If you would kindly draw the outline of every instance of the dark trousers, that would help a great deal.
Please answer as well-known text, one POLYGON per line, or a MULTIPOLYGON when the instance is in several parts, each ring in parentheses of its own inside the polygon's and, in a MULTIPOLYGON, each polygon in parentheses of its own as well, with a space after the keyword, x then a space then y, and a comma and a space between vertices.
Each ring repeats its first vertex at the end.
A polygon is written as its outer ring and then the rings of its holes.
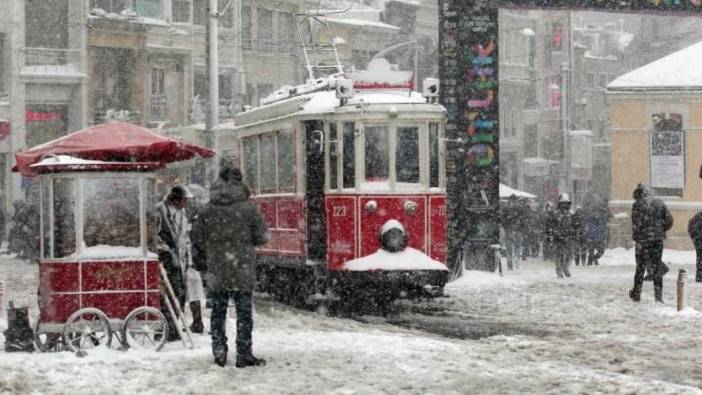
POLYGON ((702 282, 702 239, 693 239, 693 241, 696 251, 696 282, 702 282))
POLYGON ((252 336, 253 324, 252 309, 253 297, 251 291, 225 290, 214 290, 212 293, 212 308, 210 326, 211 330, 212 350, 214 355, 228 352, 227 343, 228 339, 226 335, 226 325, 227 309, 230 298, 235 300, 237 333, 236 340, 237 354, 243 356, 252 354, 252 336))
POLYGON ((564 277, 570 277, 570 263, 572 255, 572 251, 570 247, 569 249, 571 243, 569 239, 555 239, 553 243, 553 248, 554 258, 556 266, 556 273, 559 278, 564 277))
POLYGON ((598 261, 604 254, 606 244, 605 240, 587 240, 587 246, 588 254, 587 263, 588 265, 599 264, 598 261))
POLYGON ((645 271, 648 270, 653 273, 654 293, 656 300, 662 300, 663 268, 662 260, 663 244, 663 240, 657 240, 653 241, 637 241, 635 254, 636 260, 636 270, 634 280, 633 296, 640 297, 642 288, 645 271))
POLYGON ((572 253, 576 266, 581 264, 585 266, 587 257, 587 247, 585 242, 582 237, 577 237, 572 240, 572 253))

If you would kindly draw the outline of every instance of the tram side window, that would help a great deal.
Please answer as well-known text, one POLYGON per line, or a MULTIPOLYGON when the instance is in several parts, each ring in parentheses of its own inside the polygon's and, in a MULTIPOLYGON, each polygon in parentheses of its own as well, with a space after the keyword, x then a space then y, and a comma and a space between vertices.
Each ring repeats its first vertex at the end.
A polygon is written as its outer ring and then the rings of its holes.
POLYGON ((293 184, 294 152, 293 135, 292 130, 285 130, 280 132, 277 137, 278 149, 277 148, 278 158, 277 160, 278 164, 278 188, 288 190, 292 189, 294 185, 293 184))
POLYGON ((74 216, 75 210, 75 181, 72 179, 60 178, 54 180, 54 200, 53 204, 54 218, 54 258, 62 258, 67 257, 75 253, 76 244, 75 235, 75 220, 74 216))
POLYGON ((354 149, 355 132, 354 123, 350 122, 343 123, 343 188, 355 188, 355 154, 354 156, 355 148, 354 149))
POLYGON ((244 160, 244 171, 245 181, 252 191, 256 191, 258 188, 258 138, 256 137, 245 138, 243 142, 244 160))
POLYGON ((329 177, 329 188, 333 190, 338 188, 337 174, 338 176, 337 168, 338 164, 337 149, 338 145, 337 138, 337 127, 335 123, 330 123, 329 146, 329 159, 330 161, 329 166, 330 170, 329 177))
POLYGON ((419 152, 419 129, 416 127, 398 127, 397 132, 396 159, 396 166, 397 182, 410 183, 419 183, 420 179, 419 152))
POLYGON ((276 158, 275 135, 276 134, 271 133, 260 136, 260 173, 261 177, 260 182, 260 188, 262 192, 275 192, 276 188, 276 158))
POLYGON ((430 187, 435 188, 439 187, 439 136, 438 123, 429 123, 429 146, 430 150, 429 161, 429 175, 430 187))
POLYGON ((388 128, 380 126, 369 126, 364 129, 365 141, 365 178, 367 182, 385 181, 388 179, 389 165, 389 154, 388 150, 389 144, 388 128))

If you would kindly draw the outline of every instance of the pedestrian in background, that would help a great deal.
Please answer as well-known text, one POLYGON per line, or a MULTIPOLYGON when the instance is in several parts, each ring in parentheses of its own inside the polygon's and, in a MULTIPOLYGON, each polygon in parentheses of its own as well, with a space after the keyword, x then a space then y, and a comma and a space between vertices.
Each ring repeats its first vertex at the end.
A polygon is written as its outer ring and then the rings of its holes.
POLYGON ((653 274, 654 294, 656 302, 663 303, 662 294, 663 277, 668 270, 667 266, 662 262, 663 242, 665 238, 665 232, 673 226, 673 218, 663 201, 653 196, 648 186, 639 183, 633 194, 635 201, 632 208, 632 233, 635 244, 636 269, 634 279, 634 286, 629 293, 629 297, 636 302, 640 301, 641 292, 645 271, 647 270, 653 274))
POLYGON ((606 200, 598 204, 592 199, 584 209, 584 215, 585 239, 588 251, 587 256, 587 265, 599 265, 599 260, 605 251, 608 234, 608 223, 610 214, 608 209, 606 200))
POLYGON ((569 267, 572 256, 572 252, 571 245, 573 236, 572 214, 570 211, 571 205, 570 196, 566 193, 562 193, 559 197, 558 205, 552 214, 548 230, 547 231, 553 244, 552 245, 556 268, 556 273, 558 278, 571 277, 569 267))
POLYGON ((576 266, 585 265, 587 258, 587 250, 584 235, 584 218, 583 209, 577 206, 575 210, 572 214, 571 221, 572 236, 571 243, 572 253, 576 266))
POLYGON ((252 351, 253 309, 253 291, 256 287, 255 252, 254 247, 264 245, 270 237, 264 220, 255 204, 249 200, 249 190, 242 182, 242 175, 240 171, 226 163, 220 170, 219 177, 210 191, 210 201, 199 209, 192 231, 192 241, 198 257, 205 256, 208 288, 211 288, 212 304, 210 327, 212 338, 212 349, 215 364, 224 367, 227 363, 228 346, 225 325, 229 300, 234 299, 237 320, 236 343, 237 354, 235 366, 240 368, 265 365, 265 360, 254 356, 252 351))
POLYGON ((523 219, 522 208, 519 203, 516 195, 512 194, 501 208, 501 215, 500 221, 505 233, 505 245, 506 249, 508 270, 514 270, 517 266, 518 259, 520 259, 523 240, 523 219))
POLYGON ((698 213, 692 217, 688 223, 688 233, 692 240, 695 247, 696 253, 696 282, 702 282, 702 212, 698 213))

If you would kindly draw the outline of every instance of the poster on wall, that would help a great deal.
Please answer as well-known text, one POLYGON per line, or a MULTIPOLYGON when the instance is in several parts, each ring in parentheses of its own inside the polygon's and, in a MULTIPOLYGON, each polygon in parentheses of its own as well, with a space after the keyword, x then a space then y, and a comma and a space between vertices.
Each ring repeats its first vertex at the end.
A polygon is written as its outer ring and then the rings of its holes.
POLYGON ((654 188, 683 189, 685 182, 685 171, 684 132, 680 130, 672 131, 659 131, 653 130, 650 135, 650 142, 651 186, 654 188))

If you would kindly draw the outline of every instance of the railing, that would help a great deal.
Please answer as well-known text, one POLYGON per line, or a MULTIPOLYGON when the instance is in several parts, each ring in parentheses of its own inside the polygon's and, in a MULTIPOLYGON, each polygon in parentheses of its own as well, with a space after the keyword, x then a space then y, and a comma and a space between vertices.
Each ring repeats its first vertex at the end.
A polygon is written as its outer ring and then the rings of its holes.
POLYGON ((82 55, 80 50, 76 49, 33 48, 25 48, 25 71, 36 73, 63 74, 73 74, 82 73, 82 55))
POLYGON ((164 121, 168 119, 168 99, 166 95, 152 95, 150 101, 150 121, 164 121))
MULTIPOLYGON (((193 98, 190 102, 189 112, 190 122, 195 123, 205 123, 206 115, 209 110, 209 101, 204 99, 193 98)), ((219 102, 219 119, 220 121, 233 118, 239 110, 236 101, 231 99, 221 99, 219 102)))

